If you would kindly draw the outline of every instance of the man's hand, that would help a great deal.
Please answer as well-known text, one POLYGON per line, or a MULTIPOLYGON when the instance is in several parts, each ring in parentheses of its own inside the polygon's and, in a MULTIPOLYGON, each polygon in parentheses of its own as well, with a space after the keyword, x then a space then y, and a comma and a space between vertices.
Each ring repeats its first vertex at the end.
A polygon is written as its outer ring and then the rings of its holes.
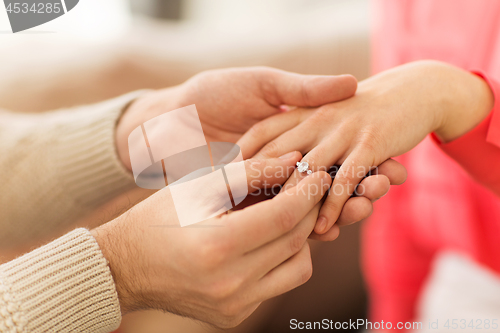
MULTIPOLYGON (((262 301, 286 292, 306 282, 313 273, 309 249, 306 241, 316 222, 316 214, 310 212, 321 200, 331 184, 331 177, 323 172, 317 172, 304 179, 294 187, 289 188, 272 199, 253 205, 242 210, 210 219, 203 223, 183 228, 179 227, 172 198, 168 187, 158 192, 117 219, 92 231, 109 263, 117 288, 123 313, 141 309, 160 309, 200 320, 224 328, 236 326, 253 312, 262 301)), ((249 189, 254 190, 259 187, 282 184, 293 172, 295 163, 303 157, 299 152, 286 154, 283 158, 245 161, 249 189)))
MULTIPOLYGON (((218 141, 236 143, 246 131, 259 121, 282 112, 281 105, 292 105, 304 107, 315 107, 349 98, 355 93, 357 85, 355 78, 349 75, 335 76, 323 76, 301 75, 264 67, 240 68, 208 71, 200 73, 179 86, 147 93, 132 104, 124 114, 118 125, 116 133, 117 149, 123 164, 130 170, 130 161, 128 149, 128 137, 131 131, 148 120, 166 112, 192 104, 196 105, 205 135, 208 142, 218 141)), ((243 150, 244 159, 251 157, 247 152, 243 150)))

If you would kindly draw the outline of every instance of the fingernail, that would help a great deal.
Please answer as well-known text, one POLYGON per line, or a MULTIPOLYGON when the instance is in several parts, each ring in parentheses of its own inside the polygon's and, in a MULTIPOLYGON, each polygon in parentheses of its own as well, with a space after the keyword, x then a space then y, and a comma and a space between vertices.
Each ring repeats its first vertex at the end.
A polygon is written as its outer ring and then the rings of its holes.
POLYGON ((327 224, 327 219, 323 216, 322 216, 318 218, 317 223, 316 231, 318 234, 322 234, 326 232, 327 224))
POLYGON ((290 152, 292 153, 288 153, 279 157, 281 159, 288 159, 295 155, 295 152, 290 152))

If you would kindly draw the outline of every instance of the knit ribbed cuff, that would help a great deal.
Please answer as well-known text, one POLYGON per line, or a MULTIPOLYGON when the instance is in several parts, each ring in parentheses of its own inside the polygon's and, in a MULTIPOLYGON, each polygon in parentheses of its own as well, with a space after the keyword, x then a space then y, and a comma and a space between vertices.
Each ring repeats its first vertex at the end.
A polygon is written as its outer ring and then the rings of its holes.
POLYGON ((117 328, 121 320, 119 301, 112 276, 106 260, 102 254, 96 241, 87 229, 78 229, 48 244, 6 264, 0 266, 0 332, 108 332, 117 328))
POLYGON ((56 155, 58 159, 55 164, 59 169, 60 179, 64 182, 65 192, 71 194, 77 204, 89 208, 97 207, 124 192, 135 187, 134 179, 131 173, 125 169, 117 154, 115 139, 115 131, 117 123, 127 105, 146 91, 137 91, 90 107, 83 107, 75 110, 69 122, 60 124, 61 136, 64 141, 57 145, 58 151, 56 155))

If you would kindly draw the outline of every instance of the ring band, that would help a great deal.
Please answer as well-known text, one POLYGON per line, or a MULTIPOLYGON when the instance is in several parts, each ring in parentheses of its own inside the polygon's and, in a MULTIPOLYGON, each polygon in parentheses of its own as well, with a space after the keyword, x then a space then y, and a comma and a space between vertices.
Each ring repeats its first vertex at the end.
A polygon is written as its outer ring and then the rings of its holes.
POLYGON ((309 164, 306 162, 298 162, 296 163, 297 169, 300 173, 307 172, 308 175, 311 175, 313 173, 312 170, 309 169, 309 164))

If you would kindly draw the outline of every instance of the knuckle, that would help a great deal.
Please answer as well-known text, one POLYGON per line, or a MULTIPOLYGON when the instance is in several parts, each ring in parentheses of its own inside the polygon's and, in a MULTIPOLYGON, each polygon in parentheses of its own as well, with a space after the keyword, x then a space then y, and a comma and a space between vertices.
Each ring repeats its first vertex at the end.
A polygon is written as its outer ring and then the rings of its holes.
POLYGON ((376 142, 376 140, 372 139, 370 134, 370 136, 366 136, 359 144, 359 147, 364 151, 375 151, 378 146, 376 142))
POLYGON ((232 291, 226 286, 219 282, 216 282, 209 286, 208 290, 207 291, 207 295, 211 301, 219 303, 222 308, 223 304, 223 301, 230 297, 232 293, 232 291))
POLYGON ((258 138, 262 137, 262 136, 268 132, 268 127, 265 121, 262 121, 255 124, 250 128, 249 133, 252 136, 258 138))
POLYGON ((311 260, 310 252, 309 248, 307 248, 307 252, 303 259, 301 263, 300 271, 298 276, 300 277, 300 284, 304 284, 305 283, 312 277, 313 271, 312 258, 311 260))
POLYGON ((222 329, 230 329, 235 327, 241 324, 246 317, 244 316, 235 316, 229 317, 223 316, 220 321, 219 324, 215 325, 222 329))
POLYGON ((276 77, 279 73, 278 70, 263 66, 259 66, 257 67, 252 67, 251 70, 254 78, 256 79, 260 86, 260 88, 266 100, 274 101, 272 102, 277 103, 280 101, 276 97, 276 77))
POLYGON ((336 176, 335 181, 332 187, 333 194, 343 196, 350 195, 354 190, 356 185, 359 183, 360 179, 356 178, 359 176, 356 167, 352 167, 352 171, 350 168, 346 168, 336 176))
POLYGON ((302 248, 306 239, 299 234, 295 235, 294 234, 290 241, 289 245, 290 247, 291 253, 295 254, 299 252, 302 248))
POLYGON ((313 272, 313 268, 312 263, 310 259, 308 259, 307 262, 305 262, 301 271, 300 276, 301 277, 300 284, 303 284, 310 280, 310 279, 312 276, 313 272))
POLYGON ((323 118, 329 115, 331 108, 331 106, 329 105, 323 105, 319 107, 313 116, 314 117, 318 117, 323 118))
POLYGON ((344 164, 336 175, 335 179, 335 183, 341 185, 341 186, 345 186, 349 185, 353 181, 356 176, 356 167, 352 165, 348 165, 344 164))
MULTIPOLYGON (((251 159, 245 161, 245 166, 247 178, 247 182, 250 187, 249 191, 252 192, 266 186, 267 185, 265 181, 267 177, 266 176, 266 172, 268 168, 268 164, 269 164, 267 159, 251 159)), ((234 226, 235 229, 237 227, 233 224, 229 224, 229 226, 234 226)))
POLYGON ((237 323, 241 317, 243 307, 240 301, 236 300, 230 300, 232 301, 225 302, 221 305, 219 310, 221 315, 225 318, 226 318, 226 323, 230 325, 234 325, 235 323, 237 326, 237 323))
POLYGON ((309 106, 311 107, 316 105, 313 103, 313 99, 311 95, 311 89, 310 89, 307 81, 306 80, 302 80, 301 83, 301 91, 303 103, 305 106, 309 106))
POLYGON ((233 275, 229 277, 224 279, 219 279, 215 282, 210 285, 208 289, 208 297, 223 306, 235 297, 241 289, 243 285, 244 279, 238 276, 233 275))
POLYGON ((275 157, 279 156, 280 146, 277 142, 278 141, 272 141, 268 143, 263 147, 261 152, 266 156, 271 157, 275 157))
POLYGON ((317 109, 317 110, 311 117, 317 121, 318 122, 323 122, 327 120, 330 122, 332 121, 332 118, 336 118, 337 113, 335 109, 335 105, 333 104, 329 104, 321 106, 317 109))
POLYGON ((373 152, 381 149, 385 150, 385 144, 383 138, 382 140, 381 132, 371 128, 367 128, 362 134, 361 139, 359 145, 363 150, 369 152, 367 151, 373 152))
POLYGON ((247 165, 247 168, 249 172, 252 176, 254 178, 257 176, 259 176, 261 179, 263 175, 263 171, 265 171, 269 164, 267 159, 251 159, 246 161, 247 165))
POLYGON ((341 186, 342 188, 346 188, 354 182, 354 178, 353 175, 348 172, 343 173, 345 174, 338 175, 340 176, 336 178, 336 182, 335 186, 341 186))
POLYGON ((222 318, 216 326, 221 329, 223 329, 225 330, 233 328, 239 325, 239 322, 235 321, 237 320, 233 320, 226 318, 222 318))
POLYGON ((275 222, 280 232, 286 232, 292 229, 294 225, 295 221, 295 219, 294 214, 287 209, 282 209, 279 213, 277 217, 275 222))
POLYGON ((201 268, 206 271, 210 271, 214 269, 220 265, 226 259, 229 252, 226 245, 224 241, 215 242, 211 241, 203 243, 199 243, 203 246, 199 246, 198 249, 197 257, 199 260, 201 268))

